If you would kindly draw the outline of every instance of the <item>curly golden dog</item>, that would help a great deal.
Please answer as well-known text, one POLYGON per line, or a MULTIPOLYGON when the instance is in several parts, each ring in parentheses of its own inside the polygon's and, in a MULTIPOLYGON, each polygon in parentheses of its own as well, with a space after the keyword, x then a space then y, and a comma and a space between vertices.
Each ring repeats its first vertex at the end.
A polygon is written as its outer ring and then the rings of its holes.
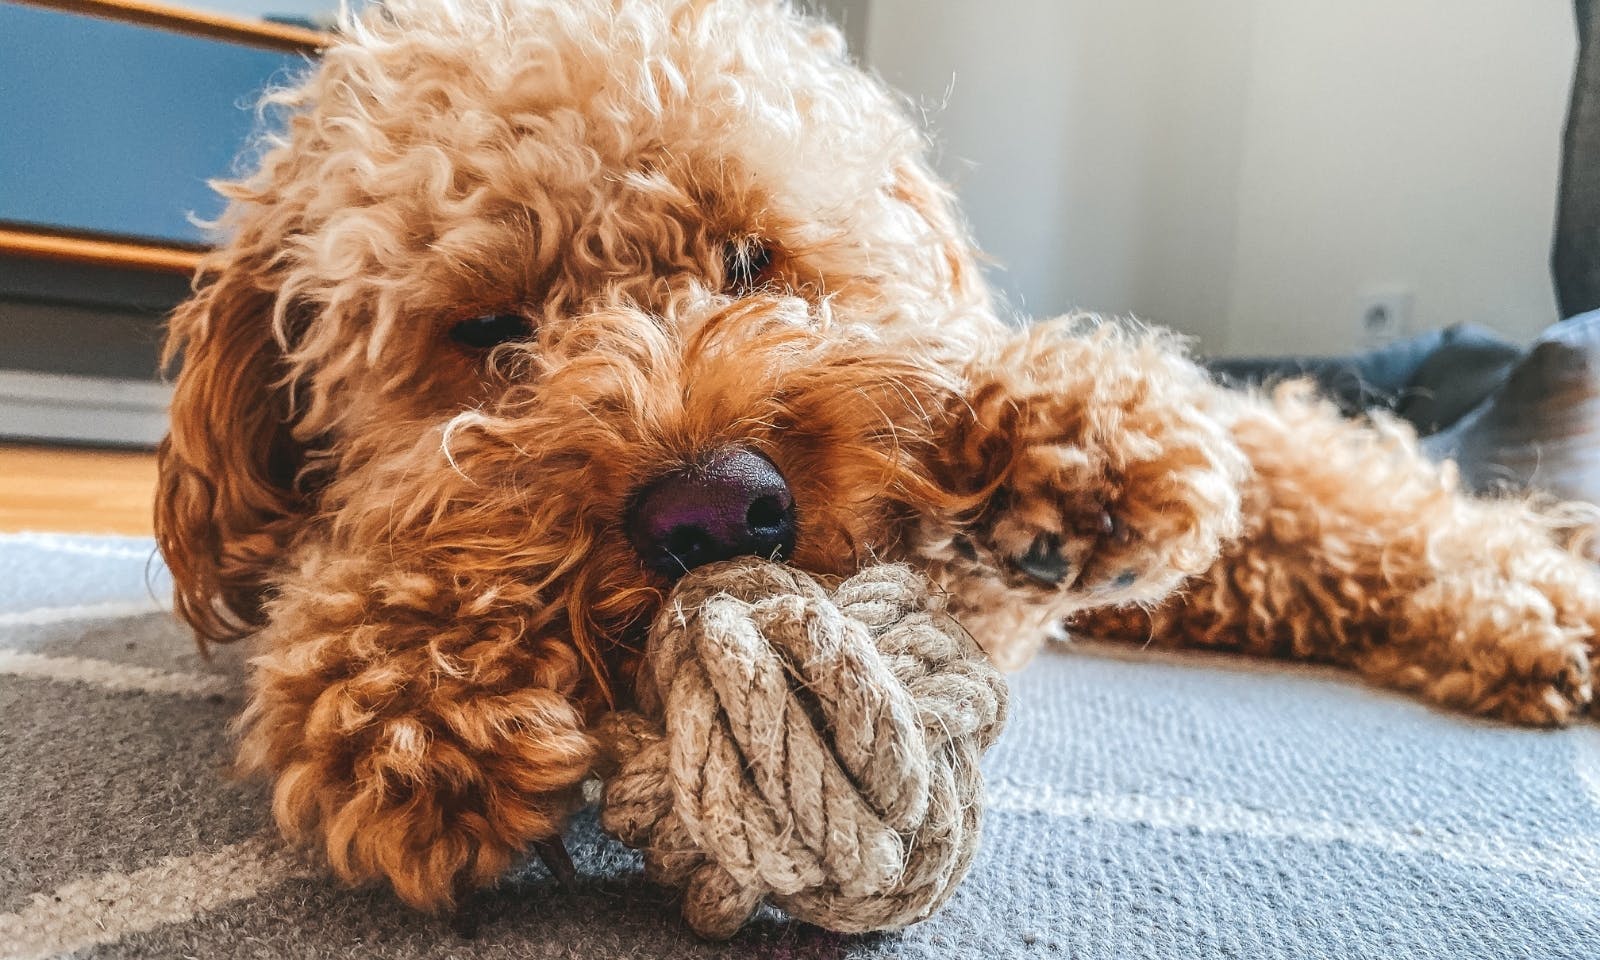
POLYGON ((251 174, 227 185, 222 240, 171 322, 168 358, 180 357, 171 434, 160 449, 159 541, 177 582, 177 608, 206 642, 249 637, 256 651, 241 763, 273 779, 275 816, 287 835, 316 843, 343 878, 387 880, 407 903, 435 909, 496 878, 532 845, 558 834, 595 759, 587 724, 629 695, 643 632, 679 572, 715 560, 756 553, 826 576, 893 559, 926 571, 996 662, 1014 668, 1059 629, 1330 661, 1441 704, 1530 724, 1564 723, 1591 698, 1587 650, 1600 626, 1600 592, 1590 566, 1559 547, 1563 520, 1524 502, 1471 500, 1393 422, 1347 423, 1300 387, 1257 396, 1219 390, 1168 335, 1076 317, 1019 329, 998 317, 951 197, 928 171, 922 135, 892 94, 848 61, 838 32, 774 0, 391 0, 348 25, 308 77, 266 99, 276 123, 251 174))

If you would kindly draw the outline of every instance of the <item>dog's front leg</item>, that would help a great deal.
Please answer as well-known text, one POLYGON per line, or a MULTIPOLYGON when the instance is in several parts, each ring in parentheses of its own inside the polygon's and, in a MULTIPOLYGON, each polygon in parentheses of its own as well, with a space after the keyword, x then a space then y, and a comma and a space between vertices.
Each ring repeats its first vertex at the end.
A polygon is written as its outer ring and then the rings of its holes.
POLYGON ((1558 545, 1562 511, 1546 515, 1537 504, 1514 499, 1472 499, 1456 489, 1453 471, 1423 458, 1408 427, 1382 417, 1369 421, 1349 421, 1303 384, 1288 384, 1269 397, 1236 396, 1231 431, 1253 466, 1244 497, 1244 528, 1209 571, 1190 579, 1181 592, 1152 608, 1098 609, 1073 618, 1073 627, 1098 636, 1168 646, 1192 646, 1340 664, 1381 685, 1409 691, 1440 705, 1525 724, 1560 725, 1580 714, 1593 696, 1589 647, 1600 633, 1600 581, 1592 564, 1558 545))
POLYGON ((1070 613, 1090 607, 1155 602, 1214 561, 1224 540, 1237 532, 1244 460, 1229 434, 1207 409, 1216 388, 1166 335, 1070 319, 1021 330, 967 367, 964 380, 969 387, 952 412, 937 475, 978 506, 961 514, 923 516, 913 547, 949 591, 956 615, 1003 667, 1019 666, 1070 613))
POLYGON ((594 755, 577 699, 582 671, 576 651, 559 639, 540 641, 538 615, 500 591, 467 589, 460 579, 398 569, 374 569, 370 561, 307 559, 272 602, 253 677, 251 701, 243 718, 242 765, 274 780, 274 814, 287 836, 320 845, 334 871, 348 881, 385 880, 406 903, 425 909, 447 908, 460 892, 492 883, 535 843, 557 835, 594 755))

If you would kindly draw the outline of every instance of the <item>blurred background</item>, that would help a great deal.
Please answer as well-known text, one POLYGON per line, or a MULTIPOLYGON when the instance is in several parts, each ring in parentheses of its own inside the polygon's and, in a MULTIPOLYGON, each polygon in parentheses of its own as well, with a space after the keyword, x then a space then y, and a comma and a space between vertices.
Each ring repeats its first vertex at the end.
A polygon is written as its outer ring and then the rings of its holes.
MULTIPOLYGON (((1549 266, 1579 30, 1590 0, 1479 0, 815 0, 844 30, 858 59, 904 93, 926 122, 940 172, 957 188, 980 244, 994 256, 993 280, 1014 312, 1037 317, 1077 308, 1137 316, 1189 333, 1207 355, 1344 354, 1459 324, 1476 324, 1520 345, 1562 317, 1549 266)), ((220 210, 204 181, 228 173, 255 120, 251 107, 262 88, 303 68, 334 11, 323 0, 213 0, 169 7, 125 0, 0 0, 0 431, 0 436, 54 442, 148 446, 163 433, 165 390, 155 372, 161 318, 186 292, 186 274, 206 239, 200 222, 220 210)))
POLYGON ((865 17, 865 61, 924 107, 944 175, 958 187, 980 241, 1007 269, 996 277, 1018 308, 1036 316, 1075 307, 1137 315, 1194 334, 1209 353, 1344 352, 1379 337, 1473 321, 1525 339, 1557 319, 1549 268, 1562 135, 1575 52, 1574 10, 1569 0, 1046 0, 982 3, 873 0, 845 16, 865 17), (1369 307, 1389 301, 1392 327, 1368 331, 1369 307))

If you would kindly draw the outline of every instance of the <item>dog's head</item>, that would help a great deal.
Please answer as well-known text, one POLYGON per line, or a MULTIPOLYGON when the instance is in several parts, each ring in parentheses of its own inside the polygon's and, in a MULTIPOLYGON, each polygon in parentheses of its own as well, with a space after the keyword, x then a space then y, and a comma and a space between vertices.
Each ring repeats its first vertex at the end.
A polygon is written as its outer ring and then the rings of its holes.
POLYGON ((945 194, 924 167, 922 137, 889 93, 848 62, 838 32, 772 0, 395 0, 351 25, 303 82, 268 99, 282 127, 266 141, 256 172, 227 186, 226 241, 205 263, 192 298, 173 317, 168 354, 181 357, 170 438, 162 445, 158 535, 178 583, 178 608, 205 638, 229 638, 256 628, 286 563, 369 564, 375 581, 399 570, 485 604, 517 602, 523 623, 559 628, 597 668, 601 638, 647 615, 678 568, 733 553, 775 553, 816 571, 841 571, 888 546, 904 504, 934 494, 919 458, 917 423, 937 411, 958 361, 992 320, 971 251, 945 194))

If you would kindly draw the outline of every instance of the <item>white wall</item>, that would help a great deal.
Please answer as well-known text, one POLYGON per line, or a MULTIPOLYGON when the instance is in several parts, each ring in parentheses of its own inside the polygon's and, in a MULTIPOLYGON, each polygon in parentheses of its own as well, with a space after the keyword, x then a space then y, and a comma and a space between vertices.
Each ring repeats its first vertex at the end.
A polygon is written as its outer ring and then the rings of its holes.
POLYGON ((1242 353, 1344 349, 1356 334, 1357 298, 1367 287, 1396 286, 1415 291, 1414 326, 1421 329, 1470 320, 1524 338, 1557 319, 1548 265, 1559 163, 1559 144, 1576 44, 1569 0, 1263 0, 1256 13, 1253 73, 1246 116, 1227 348, 1242 353))
POLYGON ((1546 261, 1553 211, 1558 144, 1574 42, 1569 0, 990 0, 871 0, 867 62, 927 108, 930 127, 942 147, 940 169, 959 190, 980 243, 1008 268, 995 279, 1030 314, 1041 315, 1076 307, 1144 316, 1195 334, 1210 351, 1345 350, 1360 344, 1358 297, 1371 288, 1401 285, 1413 291, 1416 327, 1474 320, 1523 337, 1554 319, 1546 261))
MULTIPOLYGON (((1197 220, 1231 232, 1232 204, 1219 204, 1209 181, 1231 182, 1237 168, 1238 137, 1195 137, 1194 123, 1168 122, 1172 103, 1199 97, 1242 104, 1246 42, 1217 29, 1194 5, 1162 0, 1007 0, 990 3, 937 0, 872 0, 867 62, 922 106, 940 149, 939 169, 956 186, 980 243, 1006 268, 993 276, 1016 307, 1036 316, 1080 306, 1107 312, 1169 313, 1166 291, 1181 288, 1210 301, 1205 319, 1220 320, 1227 294, 1220 282, 1231 244, 1217 244, 1212 231, 1194 231, 1197 220), (1208 58, 1185 40, 1201 36, 1222 55, 1208 58), (1194 83, 1174 102, 1170 79, 1177 74, 1194 83), (1180 284, 1154 282, 1172 270, 1187 278, 1180 284), (1176 178, 1176 155, 1191 157, 1191 166, 1176 178), (1207 181, 1205 189, 1184 189, 1190 181, 1207 181)), ((1222 0, 1223 8, 1239 7, 1247 0, 1222 0)))

